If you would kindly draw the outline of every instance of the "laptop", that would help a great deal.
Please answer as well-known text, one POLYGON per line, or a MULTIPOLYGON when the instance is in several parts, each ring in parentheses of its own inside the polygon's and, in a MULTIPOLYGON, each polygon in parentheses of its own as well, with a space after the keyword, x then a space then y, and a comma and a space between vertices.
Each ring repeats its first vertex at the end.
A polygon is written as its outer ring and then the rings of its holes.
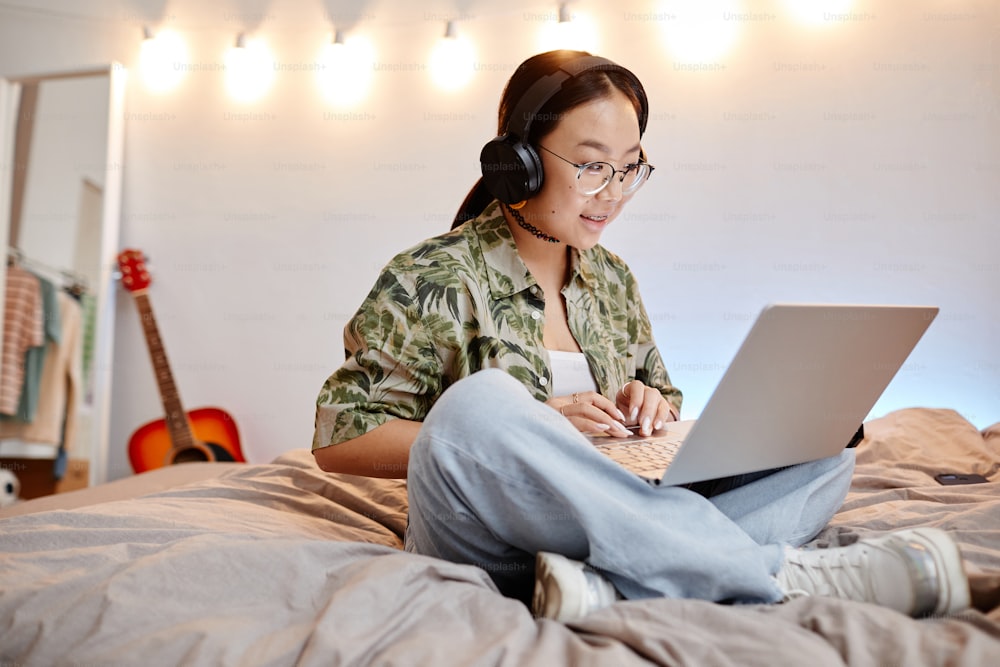
POLYGON ((624 438, 599 435, 590 438, 597 448, 633 472, 666 485, 678 485, 792 465, 832 456, 856 442, 860 425, 938 313, 938 307, 890 305, 771 304, 762 310, 698 419, 671 423, 648 438, 637 434, 624 438))

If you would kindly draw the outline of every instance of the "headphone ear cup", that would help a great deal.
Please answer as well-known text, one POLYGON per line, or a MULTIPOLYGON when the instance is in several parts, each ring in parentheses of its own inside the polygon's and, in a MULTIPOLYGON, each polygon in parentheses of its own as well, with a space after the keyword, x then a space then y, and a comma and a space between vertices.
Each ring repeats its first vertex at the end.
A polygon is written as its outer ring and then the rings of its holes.
POLYGON ((543 175, 541 160, 533 147, 506 134, 492 140, 483 147, 480 157, 483 184, 494 197, 503 203, 512 204, 525 200, 538 193, 542 185, 543 175))

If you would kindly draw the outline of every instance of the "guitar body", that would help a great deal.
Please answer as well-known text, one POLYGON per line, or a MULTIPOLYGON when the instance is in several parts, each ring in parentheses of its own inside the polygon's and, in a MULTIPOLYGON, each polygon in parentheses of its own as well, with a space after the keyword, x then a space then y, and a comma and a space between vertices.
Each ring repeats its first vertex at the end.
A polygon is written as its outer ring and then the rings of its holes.
POLYGON ((208 407, 191 410, 187 415, 194 438, 193 444, 175 448, 167 421, 163 419, 155 420, 138 428, 129 440, 128 452, 133 471, 139 473, 177 463, 198 461, 245 462, 241 447, 237 426, 232 417, 222 409, 208 407))
POLYGON ((143 425, 131 437, 128 446, 129 458, 134 471, 138 473, 178 463, 202 461, 226 461, 245 462, 241 449, 235 421, 229 414, 219 408, 202 408, 187 412, 183 407, 147 293, 151 280, 143 254, 137 250, 128 249, 121 252, 118 257, 122 284, 133 296, 140 315, 140 322, 145 336, 164 409, 165 418, 143 425))

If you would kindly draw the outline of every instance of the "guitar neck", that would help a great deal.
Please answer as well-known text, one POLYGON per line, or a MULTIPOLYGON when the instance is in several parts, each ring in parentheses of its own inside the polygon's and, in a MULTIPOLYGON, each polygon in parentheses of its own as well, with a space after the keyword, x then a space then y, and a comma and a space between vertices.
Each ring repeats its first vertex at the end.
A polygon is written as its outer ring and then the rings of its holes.
POLYGON ((132 293, 139 311, 141 323, 153 365, 155 374, 165 413, 165 421, 175 450, 195 446, 195 439, 172 374, 148 296, 144 290, 132 293))

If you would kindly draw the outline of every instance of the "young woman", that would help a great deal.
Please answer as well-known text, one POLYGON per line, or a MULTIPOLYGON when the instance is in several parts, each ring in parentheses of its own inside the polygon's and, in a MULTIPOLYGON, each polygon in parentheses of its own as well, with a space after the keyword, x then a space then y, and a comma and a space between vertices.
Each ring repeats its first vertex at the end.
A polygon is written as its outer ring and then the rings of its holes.
POLYGON ((481 150, 483 177, 464 202, 453 230, 395 256, 345 330, 346 362, 330 376, 318 397, 314 454, 322 470, 408 479, 409 511, 406 550, 484 568, 503 594, 532 603, 537 614, 567 621, 623 598, 666 596, 733 602, 777 602, 796 594, 822 594, 876 602, 915 615, 950 612, 968 605, 968 589, 957 547, 944 532, 922 529, 896 532, 837 549, 797 549, 819 532, 840 506, 852 480, 853 450, 823 461, 680 487, 662 486, 628 472, 596 450, 584 434, 628 435, 628 425, 648 434, 680 416, 681 394, 670 382, 634 279, 625 262, 599 245, 600 237, 653 171, 640 144, 649 112, 643 86, 629 70, 582 52, 555 51, 528 58, 511 77, 500 101, 499 135, 481 150))

